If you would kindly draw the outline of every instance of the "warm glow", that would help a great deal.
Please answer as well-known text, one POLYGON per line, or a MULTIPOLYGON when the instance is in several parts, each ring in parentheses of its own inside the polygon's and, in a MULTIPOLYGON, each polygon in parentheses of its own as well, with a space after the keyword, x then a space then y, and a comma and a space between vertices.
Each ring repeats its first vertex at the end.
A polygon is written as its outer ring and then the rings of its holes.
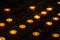
POLYGON ((39 15, 35 15, 34 18, 36 19, 40 19, 40 16, 39 15))
POLYGON ((47 12, 48 11, 41 11, 41 14, 42 16, 46 16, 47 12))
POLYGON ((33 20, 32 19, 28 19, 27 22, 29 23, 33 23, 33 20))
POLYGON ((52 11, 54 9, 52 7, 48 7, 47 10, 48 11, 52 11))
POLYGON ((0 23, 0 27, 3 28, 5 25, 5 23, 0 23))
POLYGON ((8 22, 12 22, 14 20, 11 18, 7 18, 6 21, 8 22))
POLYGON ((39 36, 41 34, 38 32, 33 32, 32 35, 35 36, 39 36))
POLYGON ((59 37, 59 33, 53 33, 52 36, 56 38, 59 37))
POLYGON ((60 2, 57 2, 57 4, 60 4, 60 2))
POLYGON ((4 37, 0 37, 0 40, 6 40, 6 38, 4 37))
POLYGON ((31 6, 29 7, 31 10, 35 10, 35 6, 31 6))
POLYGON ((60 16, 60 13, 56 14, 59 16, 60 16))
POLYGON ((9 8, 5 8, 4 11, 6 12, 10 12, 12 10, 9 8))
POLYGON ((26 25, 22 24, 23 25, 19 25, 20 30, 21 29, 25 29, 26 27, 26 25))
POLYGON ((54 23, 51 22, 46 22, 46 25, 50 26, 54 23))
POLYGON ((10 30, 10 32, 8 33, 12 34, 16 34, 17 32, 17 30, 10 30))
POLYGON ((57 17, 53 17, 54 22, 55 21, 58 21, 60 19, 57 17))

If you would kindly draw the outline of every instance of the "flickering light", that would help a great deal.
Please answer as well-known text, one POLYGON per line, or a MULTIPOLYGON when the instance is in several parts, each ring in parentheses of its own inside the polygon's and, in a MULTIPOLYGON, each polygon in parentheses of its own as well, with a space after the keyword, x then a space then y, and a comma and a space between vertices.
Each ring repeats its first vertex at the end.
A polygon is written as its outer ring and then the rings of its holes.
POLYGON ((57 17, 53 17, 54 22, 55 21, 58 21, 60 19, 57 17))
POLYGON ((33 20, 32 19, 28 19, 27 22, 29 23, 33 23, 33 20))
POLYGON ((46 22, 46 25, 50 26, 54 23, 51 22, 46 22))
POLYGON ((10 32, 9 33, 13 35, 15 35, 17 32, 17 30, 10 30, 10 32))
POLYGON ((12 10, 9 8, 5 8, 4 11, 6 12, 10 12, 12 10))
POLYGON ((48 11, 41 11, 41 14, 42 16, 46 16, 47 12, 48 11))
POLYGON ((3 28, 4 28, 5 24, 6 23, 0 23, 0 27, 3 28))
POLYGON ((32 35, 35 36, 39 36, 40 34, 40 33, 36 31, 37 32, 33 32, 32 35))
POLYGON ((30 6, 29 9, 34 10, 35 10, 35 6, 30 6))
POLYGON ((55 38, 59 37, 59 33, 53 33, 52 36, 53 37, 55 38))
POLYGON ((60 4, 60 1, 58 1, 57 4, 60 4))
POLYGON ((25 29, 26 27, 26 25, 22 24, 20 25, 19 26, 20 29, 25 29))
POLYGON ((35 15, 34 18, 36 19, 40 19, 40 16, 39 15, 35 15))
POLYGON ((10 23, 14 20, 11 18, 7 18, 6 21, 10 23))
POLYGON ((52 7, 48 7, 47 10, 48 11, 52 11, 54 9, 52 7))
POLYGON ((6 40, 6 38, 4 37, 0 37, 0 40, 6 40))
POLYGON ((60 16, 60 13, 56 14, 59 16, 60 16))

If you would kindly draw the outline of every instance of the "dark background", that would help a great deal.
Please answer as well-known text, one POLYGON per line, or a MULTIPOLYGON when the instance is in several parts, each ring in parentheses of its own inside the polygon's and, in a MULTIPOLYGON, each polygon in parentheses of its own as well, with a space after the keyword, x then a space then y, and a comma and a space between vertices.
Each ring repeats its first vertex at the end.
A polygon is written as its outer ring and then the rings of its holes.
MULTIPOLYGON (((0 22, 5 22, 6 24, 6 27, 3 29, 0 28, 0 36, 5 36, 6 38, 6 40, 58 40, 59 38, 56 39, 51 36, 52 33, 57 33, 55 32, 60 33, 60 24, 59 26, 60 22, 60 21, 56 22, 55 22, 52 20, 51 19, 53 18, 51 17, 57 16, 57 13, 60 12, 60 5, 59 5, 56 3, 60 0, 57 1, 53 0, 54 1, 48 0, 0 0, 0 22), (41 19, 42 20, 38 21, 33 18, 33 15, 37 14, 43 10, 46 10, 47 7, 53 7, 53 11, 51 12, 47 12, 49 13, 46 17, 42 17, 41 15, 41 19), (22 23, 27 25, 27 26, 26 30, 22 31, 24 30, 20 30, 18 27, 20 23, 21 24, 22 23), (14 36, 10 35, 9 32, 10 29, 15 29, 19 32, 14 36), (32 31, 33 32, 36 31, 37 31, 41 33, 39 37, 38 38, 34 38, 32 35, 32 31), (9 25, 8 22, 7 24, 5 20, 6 18, 10 17, 14 19, 13 23, 9 25), (51 27, 46 26, 45 23, 46 21, 52 21, 53 22, 53 26, 51 27), (26 22, 27 18, 28 20, 30 18, 34 20, 34 24, 31 25, 26 22), (29 5, 30 7, 32 5, 36 6, 36 10, 33 12, 29 9, 29 5), (4 13, 4 8, 11 8, 11 11, 8 15, 5 11, 4 13), (41 32, 39 31, 42 30, 41 32)), ((58 17, 59 17, 59 16, 58 15, 58 17)))

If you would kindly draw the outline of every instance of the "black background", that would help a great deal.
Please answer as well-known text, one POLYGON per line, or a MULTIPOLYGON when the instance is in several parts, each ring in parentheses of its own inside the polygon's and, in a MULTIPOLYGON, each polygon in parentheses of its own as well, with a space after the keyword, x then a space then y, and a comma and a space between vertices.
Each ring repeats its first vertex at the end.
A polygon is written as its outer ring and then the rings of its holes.
POLYGON ((51 19, 55 16, 59 17, 59 16, 57 16, 57 13, 60 12, 60 5, 57 4, 58 1, 55 1, 55 0, 51 1, 51 0, 0 0, 0 22, 3 22, 6 23, 6 25, 4 29, 2 29, 0 28, 0 36, 5 36, 6 37, 6 40, 58 40, 59 38, 56 39, 56 38, 53 38, 51 35, 52 33, 56 33, 57 32, 57 33, 60 33, 60 25, 59 24, 60 24, 60 21, 57 22, 55 22, 51 19), (52 12, 48 12, 47 16, 46 17, 43 17, 41 16, 41 20, 40 21, 35 20, 33 17, 35 14, 37 14, 43 10, 46 10, 47 7, 53 7, 53 11, 52 12), (13 36, 9 34, 9 30, 11 30, 11 29, 16 29, 18 32, 15 36, 13 36), (41 33, 40 36, 38 38, 35 38, 32 36, 32 32, 37 31, 41 33), (26 30, 21 30, 21 29, 19 29, 19 27, 18 28, 19 24, 23 23, 23 24, 26 24, 27 27, 26 30), (8 24, 5 19, 10 17, 14 19, 14 20, 12 24, 8 24), (52 21, 53 22, 53 26, 52 27, 48 27, 48 26, 47 27, 45 23, 46 21, 52 21), (30 19, 30 18, 34 20, 34 24, 31 25, 26 22, 27 19, 30 19), (36 6, 36 10, 33 12, 29 9, 29 6, 33 5, 36 6), (11 12, 7 14, 4 10, 4 8, 11 8, 11 12), (41 31, 41 32, 40 32, 41 31))

